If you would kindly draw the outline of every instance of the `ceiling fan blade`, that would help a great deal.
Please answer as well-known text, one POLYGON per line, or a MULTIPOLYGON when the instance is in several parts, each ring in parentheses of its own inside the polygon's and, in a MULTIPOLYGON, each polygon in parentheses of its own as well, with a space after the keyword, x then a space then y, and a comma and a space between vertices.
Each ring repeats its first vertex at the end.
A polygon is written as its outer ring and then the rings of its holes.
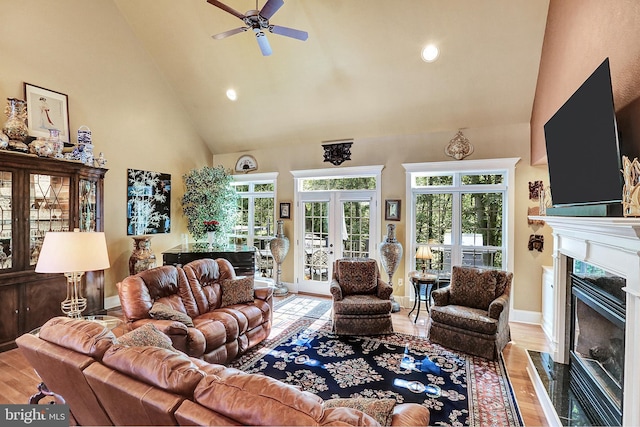
POLYGON ((261 10, 259 14, 264 18, 268 20, 283 6, 284 2, 283 0, 268 0, 261 10))
POLYGON ((263 32, 258 29, 253 29, 256 34, 256 38, 261 51, 263 55, 263 56, 267 56, 271 55, 272 51, 271 47, 268 40, 266 36, 263 32))
POLYGON ((307 32, 290 28, 276 25, 269 25, 269 31, 276 34, 293 38, 304 41, 308 40, 308 34, 307 32))
POLYGON ((217 39, 222 39, 239 33, 247 31, 250 27, 240 27, 234 29, 223 32, 212 36, 212 38, 217 39))
POLYGON ((237 17, 242 20, 244 20, 245 16, 245 15, 226 5, 217 0, 207 0, 207 2, 231 14, 237 17))

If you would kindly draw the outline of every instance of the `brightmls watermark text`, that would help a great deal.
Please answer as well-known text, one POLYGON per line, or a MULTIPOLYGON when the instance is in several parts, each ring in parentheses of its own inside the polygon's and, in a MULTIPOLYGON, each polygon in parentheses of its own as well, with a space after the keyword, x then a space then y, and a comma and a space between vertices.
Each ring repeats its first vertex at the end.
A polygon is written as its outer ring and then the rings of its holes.
POLYGON ((69 427, 69 407, 65 404, 52 404, 30 405, 0 405, 0 425, 8 427, 20 426, 45 427, 69 427))

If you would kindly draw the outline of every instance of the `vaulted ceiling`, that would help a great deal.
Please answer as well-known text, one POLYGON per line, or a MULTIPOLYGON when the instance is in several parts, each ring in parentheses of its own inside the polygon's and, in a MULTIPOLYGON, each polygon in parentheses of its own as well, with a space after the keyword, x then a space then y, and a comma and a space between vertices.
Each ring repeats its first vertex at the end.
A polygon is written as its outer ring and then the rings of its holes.
MULTIPOLYGON (((176 101, 184 107, 198 132, 214 154, 341 139, 425 133, 459 128, 496 126, 530 121, 549 0, 285 0, 285 5, 271 18, 270 23, 308 31, 309 39, 302 41, 267 33, 274 54, 262 57, 253 33, 249 31, 221 40, 212 40, 211 35, 244 25, 239 19, 201 0, 115 0, 118 7, 175 92, 176 101), (435 43, 441 50, 440 56, 433 64, 422 61, 420 51, 427 43, 435 43), (224 95, 229 87, 237 90, 238 98, 234 103, 224 95)), ((256 7, 255 0, 226 0, 226 4, 243 13, 256 7)), ((258 9, 264 5, 265 0, 259 0, 258 9)))

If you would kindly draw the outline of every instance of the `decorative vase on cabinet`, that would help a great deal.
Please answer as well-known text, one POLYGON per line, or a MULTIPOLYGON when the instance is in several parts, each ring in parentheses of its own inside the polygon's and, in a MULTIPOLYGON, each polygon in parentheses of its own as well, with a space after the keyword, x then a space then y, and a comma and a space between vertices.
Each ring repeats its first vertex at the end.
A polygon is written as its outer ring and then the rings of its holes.
POLYGON ((129 259, 129 270, 130 276, 146 270, 156 267, 156 258, 151 248, 151 236, 133 236, 134 244, 132 253, 129 259))
POLYGON ((285 295, 289 292, 287 286, 282 283, 281 278, 281 266, 288 252, 290 241, 284 233, 284 220, 277 220, 277 229, 275 237, 269 241, 269 247, 275 263, 277 264, 276 277, 276 287, 273 294, 279 296, 285 295))
MULTIPOLYGON (((399 265, 403 252, 403 246, 397 241, 395 231, 395 224, 387 224, 387 236, 379 245, 379 250, 381 259, 381 263, 389 278, 388 282, 393 287, 393 282, 392 278, 399 265)), ((391 296, 392 302, 392 312, 396 312, 400 311, 400 304, 394 299, 393 295, 391 296)))
POLYGON ((1 131, 10 138, 9 147, 14 150, 28 152, 29 148, 24 142, 28 135, 28 129, 25 121, 27 117, 27 106, 25 101, 15 98, 7 98, 7 105, 5 108, 5 114, 8 119, 1 131))

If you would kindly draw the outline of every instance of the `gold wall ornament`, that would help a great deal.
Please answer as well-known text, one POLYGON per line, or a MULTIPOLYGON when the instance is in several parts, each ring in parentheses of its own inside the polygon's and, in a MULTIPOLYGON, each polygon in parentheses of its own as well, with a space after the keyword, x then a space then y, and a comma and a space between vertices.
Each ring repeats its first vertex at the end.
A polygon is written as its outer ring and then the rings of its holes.
POLYGON ((448 145, 445 148, 445 153, 447 156, 455 158, 457 160, 461 160, 473 153, 474 149, 473 145, 469 141, 463 134, 460 129, 455 136, 450 140, 448 145))

